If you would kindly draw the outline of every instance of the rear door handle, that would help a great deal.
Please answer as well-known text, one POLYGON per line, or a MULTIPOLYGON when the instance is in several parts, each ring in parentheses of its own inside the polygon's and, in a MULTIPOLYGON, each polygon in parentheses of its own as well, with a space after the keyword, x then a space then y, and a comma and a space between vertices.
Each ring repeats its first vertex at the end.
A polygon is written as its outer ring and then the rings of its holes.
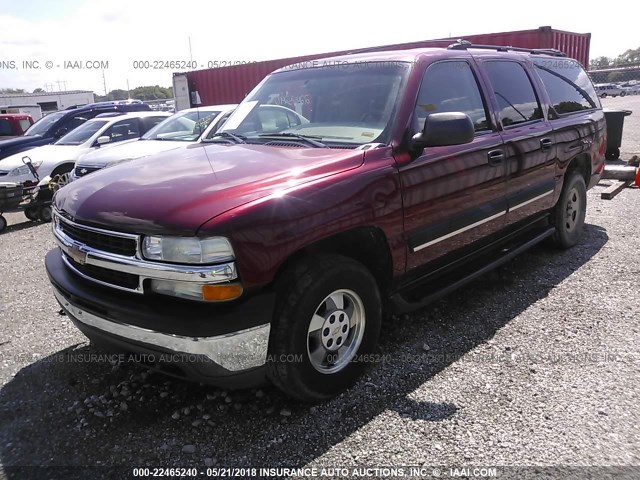
POLYGON ((543 152, 548 151, 552 148, 553 144, 553 142, 551 138, 544 138, 540 140, 541 150, 543 152))
POLYGON ((496 149, 498 150, 492 150, 488 152, 488 164, 491 166, 496 166, 500 164, 501 164, 504 159, 504 151, 500 149, 496 149))

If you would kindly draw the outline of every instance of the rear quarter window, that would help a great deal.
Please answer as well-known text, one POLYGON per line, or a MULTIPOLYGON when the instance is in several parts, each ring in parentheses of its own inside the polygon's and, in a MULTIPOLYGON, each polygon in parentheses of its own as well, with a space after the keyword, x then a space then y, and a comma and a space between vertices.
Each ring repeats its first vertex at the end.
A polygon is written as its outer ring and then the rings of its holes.
POLYGON ((553 108, 558 115, 568 114, 588 109, 601 108, 595 88, 584 70, 579 63, 574 60, 562 59, 545 59, 539 58, 533 60, 535 68, 547 91, 553 108))

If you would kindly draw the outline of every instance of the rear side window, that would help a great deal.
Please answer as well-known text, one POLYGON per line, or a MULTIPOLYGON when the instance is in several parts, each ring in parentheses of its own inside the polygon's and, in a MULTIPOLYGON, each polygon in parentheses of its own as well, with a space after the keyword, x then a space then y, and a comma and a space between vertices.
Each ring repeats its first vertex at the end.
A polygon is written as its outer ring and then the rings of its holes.
POLYGON ((537 98, 529 77, 520 63, 508 61, 489 61, 484 64, 494 90, 498 105, 502 123, 505 127, 544 118, 537 98))
POLYGON ((25 119, 20 119, 19 121, 22 131, 24 132, 31 126, 31 122, 29 120, 25 119))
POLYGON ((575 60, 548 59, 538 58, 533 60, 537 71, 549 95, 553 108, 558 115, 566 114, 600 107, 596 91, 587 75, 580 65, 575 60))
POLYGON ((420 89, 414 115, 413 129, 415 133, 422 131, 427 116, 432 113, 453 112, 462 112, 468 115, 473 122, 476 132, 489 129, 485 108, 476 79, 468 63, 464 61, 444 61, 430 65, 424 75, 420 89))

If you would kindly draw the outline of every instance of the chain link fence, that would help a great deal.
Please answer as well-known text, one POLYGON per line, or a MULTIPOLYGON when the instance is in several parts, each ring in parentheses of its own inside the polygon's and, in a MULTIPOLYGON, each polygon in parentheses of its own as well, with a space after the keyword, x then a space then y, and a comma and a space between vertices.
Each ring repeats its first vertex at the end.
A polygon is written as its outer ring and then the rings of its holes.
POLYGON ((613 67, 598 69, 591 69, 587 72, 595 85, 598 95, 602 98, 635 95, 640 95, 640 63, 638 64, 628 64, 623 67, 613 67))

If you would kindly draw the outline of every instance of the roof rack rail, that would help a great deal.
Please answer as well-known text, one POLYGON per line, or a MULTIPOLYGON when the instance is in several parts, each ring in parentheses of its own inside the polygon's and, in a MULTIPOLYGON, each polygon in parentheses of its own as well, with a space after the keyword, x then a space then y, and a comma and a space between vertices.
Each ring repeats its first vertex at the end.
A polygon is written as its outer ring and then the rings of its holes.
MULTIPOLYGON (((347 51, 344 55, 349 55, 356 54, 374 52, 382 52, 396 49, 390 47, 401 47, 405 45, 410 45, 414 43, 422 43, 420 42, 410 42, 407 44, 400 44, 381 46, 368 47, 347 51)), ((452 39, 437 39, 433 40, 424 41, 430 43, 450 43, 452 39)), ((411 48, 416 48, 414 47, 408 47, 411 48)))
POLYGON ((502 52, 506 52, 511 51, 538 54, 543 54, 560 57, 567 57, 566 53, 556 49, 532 49, 519 47, 492 45, 474 44, 465 40, 460 39, 446 47, 451 50, 465 50, 469 48, 494 50, 502 52))

